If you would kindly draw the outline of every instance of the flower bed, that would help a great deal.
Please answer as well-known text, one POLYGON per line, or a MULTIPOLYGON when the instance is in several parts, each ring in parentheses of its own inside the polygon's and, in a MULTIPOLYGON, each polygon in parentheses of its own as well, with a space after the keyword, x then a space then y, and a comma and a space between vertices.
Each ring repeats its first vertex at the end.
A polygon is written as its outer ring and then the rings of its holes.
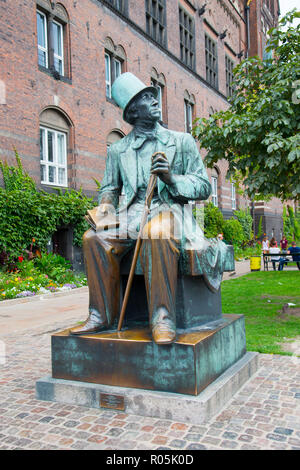
POLYGON ((48 263, 41 267, 41 262, 18 260, 17 266, 13 272, 0 271, 0 301, 17 298, 26 297, 47 293, 56 292, 61 292, 70 290, 87 285, 86 277, 82 274, 76 274, 69 268, 69 264, 58 257, 54 255, 43 255, 48 263), (40 272, 48 268, 49 274, 40 272))

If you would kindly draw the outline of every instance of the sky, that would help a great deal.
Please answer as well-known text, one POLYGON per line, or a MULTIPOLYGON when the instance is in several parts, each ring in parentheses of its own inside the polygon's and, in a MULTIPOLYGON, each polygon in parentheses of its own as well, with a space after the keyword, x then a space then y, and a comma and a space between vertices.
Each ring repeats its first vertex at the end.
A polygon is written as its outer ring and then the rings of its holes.
MULTIPOLYGON (((279 0, 281 14, 281 18, 286 13, 294 8, 297 8, 298 11, 300 11, 300 0, 279 0)), ((298 19, 292 24, 294 25, 299 23, 299 19, 298 19)))

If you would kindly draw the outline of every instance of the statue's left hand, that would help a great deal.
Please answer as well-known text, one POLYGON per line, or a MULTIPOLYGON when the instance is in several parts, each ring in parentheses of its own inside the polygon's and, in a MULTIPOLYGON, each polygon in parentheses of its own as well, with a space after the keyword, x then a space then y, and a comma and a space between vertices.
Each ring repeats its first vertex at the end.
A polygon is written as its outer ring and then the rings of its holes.
POLYGON ((153 154, 152 159, 151 173, 153 174, 157 174, 162 181, 167 184, 172 184, 173 182, 173 176, 170 170, 170 166, 167 158, 164 152, 157 152, 153 154))

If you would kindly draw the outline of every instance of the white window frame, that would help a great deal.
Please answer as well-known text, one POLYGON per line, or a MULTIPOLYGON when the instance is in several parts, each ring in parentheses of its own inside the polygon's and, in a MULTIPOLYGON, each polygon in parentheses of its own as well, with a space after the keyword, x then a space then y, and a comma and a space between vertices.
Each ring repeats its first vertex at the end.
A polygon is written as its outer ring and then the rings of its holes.
POLYGON ((232 210, 236 210, 236 191, 235 184, 233 183, 231 183, 231 204, 232 210))
POLYGON ((187 133, 191 133, 192 129, 193 117, 193 104, 189 102, 186 100, 184 100, 184 104, 185 122, 185 130, 187 133))
MULTIPOLYGON (((64 73, 64 42, 63 29, 63 25, 60 23, 54 20, 53 19, 53 23, 60 27, 60 33, 61 51, 61 55, 58 55, 58 54, 54 52, 53 54, 54 56, 54 60, 57 59, 55 60, 61 61, 62 67, 61 73, 60 71, 56 69, 63 77, 64 73)), ((55 64, 54 62, 54 66, 55 68, 55 64)))
MULTIPOLYGON (((46 16, 42 11, 38 10, 37 11, 37 15, 41 15, 43 17, 44 21, 44 27, 45 43, 45 47, 41 46, 38 42, 38 50, 40 50, 44 53, 45 53, 46 60, 46 64, 45 67, 48 68, 48 37, 47 18, 46 16)), ((39 65, 43 66, 39 63, 39 59, 38 61, 39 65)), ((38 35, 37 36, 37 42, 38 40, 38 35)), ((38 33, 38 29, 37 32, 38 33)))
POLYGON ((106 97, 111 98, 111 56, 107 53, 105 53, 105 73, 106 91, 106 97), (107 77, 108 75, 108 79, 107 77))
POLYGON ((211 198, 212 196, 212 202, 215 207, 218 207, 218 177, 216 176, 212 176, 211 179, 212 193, 211 198))
POLYGON ((114 81, 122 72, 122 61, 118 59, 113 56, 108 52, 105 52, 105 72, 106 92, 106 96, 107 98, 111 98, 111 90, 113 82, 112 81, 112 66, 113 68, 114 81), (108 79, 107 77, 108 74, 108 79))
POLYGON ((122 65, 121 61, 115 58, 113 58, 113 63, 115 79, 119 77, 121 75, 122 71, 122 65), (116 66, 118 63, 118 69, 119 69, 118 71, 116 66))
POLYGON ((44 131, 42 135, 43 143, 43 153, 40 160, 40 164, 45 166, 46 172, 46 176, 45 180, 41 179, 41 184, 55 186, 68 187, 67 166, 67 133, 43 126, 40 126, 40 130, 44 131), (64 164, 58 162, 58 138, 57 140, 58 135, 64 136, 64 164), (49 162, 48 155, 48 132, 54 133, 53 158, 53 162, 49 162), (65 169, 65 178, 63 183, 58 183, 58 177, 59 169, 65 169), (49 167, 55 168, 55 182, 49 182, 49 167))

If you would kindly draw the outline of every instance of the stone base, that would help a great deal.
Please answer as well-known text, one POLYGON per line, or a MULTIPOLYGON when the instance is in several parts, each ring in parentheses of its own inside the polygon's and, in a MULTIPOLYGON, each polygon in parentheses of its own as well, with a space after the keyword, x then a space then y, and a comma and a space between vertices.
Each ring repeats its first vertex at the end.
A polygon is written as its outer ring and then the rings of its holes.
POLYGON ((70 335, 68 330, 52 335, 52 377, 54 378, 109 385, 186 394, 197 395, 227 369, 243 357, 246 351, 244 315, 224 315, 223 319, 204 326, 188 330, 177 330, 177 341, 169 345, 158 345, 153 342, 149 328, 142 327, 134 329, 125 329, 120 332, 113 330, 91 335, 78 336, 70 335))
POLYGON ((242 358, 229 368, 197 396, 191 396, 174 393, 143 390, 65 380, 48 377, 36 381, 36 399, 95 408, 107 408, 121 410, 129 414, 173 420, 186 423, 197 424, 205 423, 221 410, 234 395, 258 369, 258 353, 248 351, 242 358))

